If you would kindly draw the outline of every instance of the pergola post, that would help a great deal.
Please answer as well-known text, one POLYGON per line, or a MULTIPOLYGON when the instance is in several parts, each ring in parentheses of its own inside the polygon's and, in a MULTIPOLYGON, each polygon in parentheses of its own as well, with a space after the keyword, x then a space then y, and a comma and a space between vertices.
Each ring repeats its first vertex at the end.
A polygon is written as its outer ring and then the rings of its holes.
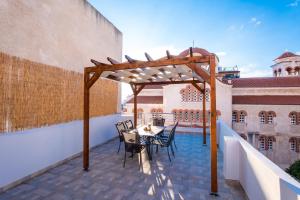
POLYGON ((138 86, 135 84, 132 83, 130 84, 133 92, 134 98, 134 128, 138 127, 137 126, 137 113, 138 115, 137 110, 137 96, 145 86, 146 85, 140 85, 138 89, 138 86))
POLYGON ((216 64, 214 55, 210 56, 210 93, 211 103, 210 124, 210 133, 211 153, 211 194, 213 195, 217 195, 218 190, 217 173, 217 144, 216 115, 217 115, 216 110, 216 89, 215 72, 216 64))
POLYGON ((89 96, 90 98, 88 82, 89 80, 89 74, 85 69, 84 74, 84 103, 83 120, 84 120, 83 129, 84 134, 83 135, 83 169, 87 171, 89 167, 89 96))
POLYGON ((203 103, 202 107, 203 117, 202 115, 203 119, 203 125, 202 123, 203 127, 203 145, 206 145, 206 98, 205 94, 206 96, 205 86, 205 82, 202 84, 204 85, 203 94, 203 101, 202 101, 203 103))

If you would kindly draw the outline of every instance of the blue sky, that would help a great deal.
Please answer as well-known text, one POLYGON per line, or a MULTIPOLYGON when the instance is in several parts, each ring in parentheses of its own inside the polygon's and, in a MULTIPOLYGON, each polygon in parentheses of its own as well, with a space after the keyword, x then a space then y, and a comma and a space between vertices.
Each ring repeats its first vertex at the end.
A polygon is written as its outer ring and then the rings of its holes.
MULTIPOLYGON (((174 54, 178 53, 194 44, 197 47, 204 48, 219 55, 220 61, 220 65, 224 67, 231 67, 236 65, 240 68, 242 77, 261 76, 271 76, 271 71, 269 66, 273 64, 273 59, 285 51, 290 51, 300 54, 300 0, 239 1, 235 0, 212 0, 208 1, 194 0, 186 0, 182 1, 168 0, 88 0, 95 7, 123 33, 123 53, 129 55, 134 58, 144 59, 143 53, 147 52, 155 58, 161 57, 165 55, 165 50, 168 49, 174 54)), ((123 95, 127 95, 126 90, 123 95)))

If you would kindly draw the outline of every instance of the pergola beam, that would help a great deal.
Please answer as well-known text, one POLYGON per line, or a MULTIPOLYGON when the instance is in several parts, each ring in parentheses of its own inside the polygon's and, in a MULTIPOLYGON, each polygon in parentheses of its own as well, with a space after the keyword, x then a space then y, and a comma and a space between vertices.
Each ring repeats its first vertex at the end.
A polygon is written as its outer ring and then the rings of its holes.
POLYGON ((109 71, 122 70, 129 69, 133 69, 151 67, 156 67, 172 65, 185 65, 193 63, 208 63, 209 61, 209 56, 194 56, 192 57, 172 58, 164 60, 146 61, 138 61, 131 63, 121 63, 112 65, 103 63, 98 63, 97 66, 89 67, 85 68, 88 72, 109 71))
POLYGON ((185 81, 171 81, 155 82, 139 83, 134 83, 134 85, 156 85, 171 84, 186 84, 199 83, 203 83, 202 81, 196 80, 187 80, 185 81))

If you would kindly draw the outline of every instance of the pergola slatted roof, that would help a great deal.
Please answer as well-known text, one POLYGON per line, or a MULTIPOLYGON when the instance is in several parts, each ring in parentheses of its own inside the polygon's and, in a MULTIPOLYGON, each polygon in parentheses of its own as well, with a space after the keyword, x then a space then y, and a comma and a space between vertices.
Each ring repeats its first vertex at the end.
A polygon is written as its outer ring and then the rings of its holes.
MULTIPOLYGON (((128 62, 121 63, 109 57, 107 59, 110 64, 100 62, 92 59, 91 62, 96 65, 92 67, 86 67, 84 71, 84 133, 83 166, 86 171, 89 167, 89 89, 100 77, 120 82, 130 83, 134 96, 134 125, 137 126, 137 96, 146 85, 167 84, 191 84, 198 90, 203 93, 204 93, 206 83, 210 84, 211 108, 210 116, 211 120, 210 130, 211 144, 211 190, 215 195, 217 192, 217 159, 216 126, 216 102, 215 79, 215 69, 217 65, 218 59, 216 55, 200 48, 190 48, 177 55, 178 56, 171 55, 169 51, 166 51, 166 56, 159 59, 155 60, 147 53, 145 53, 146 61, 142 61, 134 59, 126 55, 125 57, 128 62)), ((206 145, 206 128, 203 128, 203 141, 206 145)), ((205 110, 205 100, 203 100, 203 110, 205 110)), ((204 119, 203 121, 203 127, 206 127, 204 119)), ((205 120, 205 111, 203 117, 205 120)))

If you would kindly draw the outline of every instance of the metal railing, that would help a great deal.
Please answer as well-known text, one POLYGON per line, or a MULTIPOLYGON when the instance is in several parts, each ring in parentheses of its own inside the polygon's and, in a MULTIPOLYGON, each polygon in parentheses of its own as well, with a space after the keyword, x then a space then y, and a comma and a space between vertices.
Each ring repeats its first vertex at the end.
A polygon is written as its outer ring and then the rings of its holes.
MULTIPOLYGON (((192 120, 186 119, 188 120, 182 119, 178 119, 176 118, 174 113, 138 113, 138 121, 137 119, 138 125, 142 125, 153 124, 153 119, 156 118, 164 118, 165 120, 165 126, 169 126, 174 125, 177 120, 179 122, 178 126, 194 128, 197 127, 202 127, 203 124, 202 119, 201 117, 200 120, 192 120)), ((206 124, 207 128, 209 125, 211 120, 207 119, 206 124)))

